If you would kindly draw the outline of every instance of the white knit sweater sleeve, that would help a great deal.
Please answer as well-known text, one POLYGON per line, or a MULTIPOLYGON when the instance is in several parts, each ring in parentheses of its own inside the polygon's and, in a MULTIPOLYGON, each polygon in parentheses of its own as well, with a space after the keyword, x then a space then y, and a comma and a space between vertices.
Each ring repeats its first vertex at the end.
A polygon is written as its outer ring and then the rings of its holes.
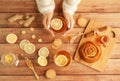
POLYGON ((74 13, 77 9, 77 7, 81 0, 64 0, 63 3, 62 8, 63 6, 63 12, 66 12, 73 15, 74 13))
POLYGON ((55 7, 55 5, 54 0, 36 0, 37 6, 40 13, 44 14, 48 13, 52 11, 54 11, 55 7))

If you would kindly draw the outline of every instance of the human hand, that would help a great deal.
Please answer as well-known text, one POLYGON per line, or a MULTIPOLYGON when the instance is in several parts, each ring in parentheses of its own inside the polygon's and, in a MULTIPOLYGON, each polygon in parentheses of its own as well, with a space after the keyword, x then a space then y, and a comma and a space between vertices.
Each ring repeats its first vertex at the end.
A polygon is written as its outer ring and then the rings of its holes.
POLYGON ((54 33, 50 28, 50 22, 53 16, 53 12, 49 12, 49 13, 43 15, 43 24, 45 29, 49 32, 50 32, 52 36, 55 36, 54 33))
POLYGON ((74 20, 73 15, 70 14, 65 12, 64 15, 64 16, 67 21, 68 31, 65 32, 63 36, 66 36, 69 32, 70 34, 70 32, 73 28, 74 24, 74 20))

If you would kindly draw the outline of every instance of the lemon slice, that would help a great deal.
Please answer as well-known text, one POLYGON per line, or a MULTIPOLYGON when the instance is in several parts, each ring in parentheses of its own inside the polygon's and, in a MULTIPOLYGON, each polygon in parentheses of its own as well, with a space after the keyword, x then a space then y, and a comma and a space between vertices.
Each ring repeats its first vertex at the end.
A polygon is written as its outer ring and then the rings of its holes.
POLYGON ((56 65, 61 66, 65 66, 68 62, 68 60, 66 56, 64 55, 58 55, 55 59, 55 61, 56 65))
POLYGON ((60 38, 56 38, 53 43, 56 47, 58 47, 62 45, 62 40, 60 38))
POLYGON ((6 41, 11 44, 15 43, 17 40, 17 36, 15 34, 11 33, 12 34, 8 34, 6 38, 6 41))
POLYGON ((82 27, 85 27, 87 23, 87 20, 84 18, 82 17, 78 19, 78 25, 82 27))
POLYGON ((53 19, 52 20, 50 24, 51 26, 54 30, 60 30, 62 28, 63 24, 61 19, 55 18, 53 19))
POLYGON ((24 46, 29 43, 30 43, 30 41, 26 39, 25 39, 20 42, 20 47, 23 51, 24 50, 24 46))
POLYGON ((40 58, 39 56, 37 60, 39 65, 42 66, 46 66, 47 64, 48 63, 46 58, 42 56, 40 56, 40 58))
POLYGON ((31 43, 27 43, 26 45, 25 43, 24 49, 25 53, 29 54, 33 54, 35 51, 35 45, 31 43))
POLYGON ((56 77, 56 73, 54 69, 48 69, 45 74, 47 78, 51 79, 56 77))
POLYGON ((43 47, 39 49, 38 54, 40 56, 47 57, 49 54, 49 49, 47 47, 43 47))

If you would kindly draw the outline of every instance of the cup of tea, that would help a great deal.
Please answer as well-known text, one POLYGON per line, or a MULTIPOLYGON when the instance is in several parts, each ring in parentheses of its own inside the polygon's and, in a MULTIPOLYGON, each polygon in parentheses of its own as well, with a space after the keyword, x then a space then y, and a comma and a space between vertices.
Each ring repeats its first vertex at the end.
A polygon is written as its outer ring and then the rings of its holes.
POLYGON ((51 29, 57 33, 59 33, 63 32, 67 30, 67 25, 66 21, 63 17, 59 16, 55 16, 57 17, 53 17, 50 24, 51 29))
POLYGON ((71 57, 69 53, 67 51, 63 50, 61 51, 59 51, 59 52, 55 54, 54 58, 54 62, 57 66, 64 67, 69 65, 71 61, 71 57))

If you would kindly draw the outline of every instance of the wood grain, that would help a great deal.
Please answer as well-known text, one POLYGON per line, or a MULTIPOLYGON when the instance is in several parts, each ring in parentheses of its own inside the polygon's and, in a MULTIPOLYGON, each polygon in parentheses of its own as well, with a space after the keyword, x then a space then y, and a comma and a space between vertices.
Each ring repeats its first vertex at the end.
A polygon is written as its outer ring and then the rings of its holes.
MULTIPOLYGON (((0 28, 0 33, 1 37, 0 38, 0 42, 1 44, 6 43, 8 43, 6 41, 6 37, 9 33, 13 33, 17 35, 18 37, 17 43, 19 43, 21 40, 26 39, 30 40, 31 42, 38 43, 37 40, 40 38, 44 39, 43 40, 42 44, 43 43, 52 43, 54 39, 55 38, 60 37, 63 41, 65 44, 67 42, 68 44, 68 41, 66 37, 60 36, 63 35, 64 32, 59 34, 60 33, 56 33, 54 32, 56 35, 56 37, 52 37, 49 32, 48 32, 43 28, 34 28, 34 31, 33 32, 29 30, 31 29, 29 28, 0 28), (36 35, 36 39, 33 39, 31 38, 32 34, 35 34, 36 35), (25 35, 21 34, 21 30, 22 32, 23 30, 27 32, 26 33, 25 35)), ((75 28, 67 35, 73 35, 77 33, 78 32, 83 32, 84 28, 75 28)), ((120 30, 120 28, 113 28, 119 32, 119 33, 116 35, 118 35, 117 38, 117 42, 120 43, 120 34, 119 36, 120 30)), ((79 36, 75 41, 75 43, 78 43, 80 38, 79 36)))
MULTIPOLYGON (((38 49, 44 46, 48 47, 51 53, 51 54, 60 50, 64 50, 62 49, 67 50, 71 53, 72 57, 73 56, 77 47, 77 44, 74 44, 70 46, 72 47, 68 47, 71 45, 67 44, 64 44, 61 49, 57 50, 52 50, 51 45, 52 44, 47 43, 49 44, 44 43, 46 44, 37 44, 39 43, 35 44, 36 48, 36 52, 32 55, 27 55, 26 53, 25 56, 31 57, 29 58, 34 58, 37 53, 38 49)), ((6 52, 12 52, 19 55, 21 54, 25 54, 24 53, 25 52, 20 49, 18 44, 11 44, 13 45, 7 44, 0 44, 0 55, 1 55, 6 52)), ((119 51, 120 53, 119 47, 120 49, 120 44, 116 44, 112 52, 112 56, 109 58, 119 59, 120 57, 119 51)))
MULTIPOLYGON (((42 75, 40 74, 44 74, 47 69, 52 68, 56 70, 57 74, 62 75, 73 75, 82 74, 80 75, 85 74, 94 75, 92 74, 100 75, 98 74, 105 75, 110 75, 114 74, 115 75, 119 75, 120 73, 120 64, 119 66, 120 60, 118 59, 109 59, 107 66, 104 72, 100 72, 93 69, 89 67, 79 63, 76 63, 76 62, 72 60, 71 64, 69 66, 65 67, 59 67, 55 65, 53 61, 50 61, 51 59, 51 58, 48 60, 51 62, 47 65, 49 66, 44 67, 40 66, 35 62, 37 60, 32 60, 32 62, 34 62, 35 69, 37 73, 37 74, 42 75)), ((6 67, 2 65, 1 64, 0 68, 2 68, 0 71, 0 75, 7 75, 5 76, 10 75, 25 75, 29 76, 27 75, 32 75, 32 71, 29 69, 27 67, 23 59, 22 61, 21 59, 20 64, 18 67, 6 67)))
MULTIPOLYGON (((37 8, 35 0, 0 0, 0 56, 5 52, 12 52, 18 55, 19 56, 20 62, 19 66, 17 67, 7 67, 3 66, 0 62, 0 72, 0 80, 3 81, 28 81, 26 80, 32 81, 36 81, 35 77, 34 77, 32 72, 26 67, 25 63, 21 57, 19 55, 23 54, 31 59, 34 63, 35 69, 39 75, 41 81, 88 81, 86 80, 95 81, 119 81, 120 79, 120 69, 119 71, 120 65, 120 34, 118 34, 118 40, 114 49, 113 50, 112 55, 109 60, 108 64, 104 72, 99 72, 92 69, 84 65, 77 63, 76 62, 72 60, 71 64, 67 67, 61 68, 56 66, 53 61, 53 57, 55 53, 59 50, 55 50, 57 51, 51 49, 51 44, 54 39, 54 37, 50 36, 48 32, 43 29, 42 20, 42 14, 40 14, 37 8), (29 29, 22 26, 17 23, 18 22, 13 23, 9 23, 7 20, 9 17, 17 13, 21 14, 25 14, 27 13, 35 16, 36 17, 35 21, 29 26, 35 28, 35 32, 30 32, 29 29), (50 56, 48 57, 49 61, 49 65, 46 67, 42 67, 37 64, 35 59, 37 58, 37 52, 39 48, 43 47, 44 45, 50 49, 50 56), (25 54, 24 53, 19 47, 19 42, 23 39, 27 39, 34 43, 36 47, 36 51, 33 55, 29 55, 25 54), (46 70, 49 68, 52 68, 56 70, 57 74, 57 77, 53 79, 46 79, 44 75, 46 70), (15 33, 18 37, 16 44, 8 44, 5 39, 6 35, 10 33, 15 33), (20 34, 21 30, 26 30, 27 34, 26 35, 22 35, 20 34), (35 40, 31 39, 31 34, 34 34, 38 37, 35 40), (44 42, 40 43, 37 43, 38 38, 42 38, 44 42)), ((120 32, 120 0, 98 0, 100 1, 94 0, 81 0, 81 2, 78 6, 78 8, 74 16, 75 22, 80 17, 84 17, 88 20, 92 19, 96 19, 97 21, 109 26, 113 27, 120 32)), ((62 35, 60 34, 55 35, 63 40, 64 44, 60 50, 61 50, 63 49, 68 50, 71 54, 71 56, 73 56, 76 48, 79 41, 79 37, 77 39, 73 45, 69 45, 67 40, 63 37, 60 37, 62 35)), ((59 15, 63 16, 62 11, 62 1, 64 0, 55 0, 56 6, 54 16, 59 15)), ((83 28, 79 28, 79 27, 76 22, 74 27, 75 27, 70 34, 74 34, 79 31, 81 32, 85 29, 83 28)))
MULTIPOLYGON (((95 20, 106 25, 113 27, 119 28, 120 26, 119 20, 120 18, 120 13, 75 13, 74 16, 75 22, 76 22, 74 27, 79 27, 77 24, 77 19, 80 17, 84 17, 88 20, 93 19, 97 19, 95 20)), ((0 13, 0 28, 9 27, 9 28, 14 27, 14 28, 19 27, 24 27, 20 25, 16 22, 12 23, 9 23, 7 19, 13 15, 18 14, 16 13, 0 13)), ((34 20, 30 26, 31 27, 39 28, 39 27, 43 28, 42 21, 42 15, 39 13, 30 13, 26 12, 26 13, 18 13, 20 14, 24 14, 29 13, 27 14, 34 15, 36 19, 35 18, 35 22, 34 20)), ((61 14, 55 13, 54 16, 59 15, 63 15, 61 14)))
MULTIPOLYGON (((120 6, 120 1, 118 0, 103 0, 99 1, 93 0, 87 1, 89 0, 82 0, 78 7, 77 12, 120 12, 120 8, 119 4, 120 6)), ((1 0, 0 3, 0 12, 28 12, 26 13, 31 12, 38 12, 38 11, 35 0, 1 0)), ((61 4, 62 0, 55 0, 57 6, 58 4, 59 6, 60 7, 56 7, 55 12, 63 11, 61 9, 61 4)))
MULTIPOLYGON (((74 75, 76 76, 70 75, 65 75, 67 76, 61 75, 56 75, 58 76, 54 79, 47 79, 45 76, 41 75, 40 76, 40 80, 43 81, 54 81, 52 80, 57 81, 81 81, 79 80, 83 81, 87 81, 89 79, 91 81, 105 81, 103 80, 110 81, 119 81, 120 79, 119 75, 74 75)), ((36 81, 34 78, 34 76, 0 76, 0 79, 3 81, 7 81, 7 78, 9 78, 9 81, 28 81, 26 80, 32 81, 36 81)))

